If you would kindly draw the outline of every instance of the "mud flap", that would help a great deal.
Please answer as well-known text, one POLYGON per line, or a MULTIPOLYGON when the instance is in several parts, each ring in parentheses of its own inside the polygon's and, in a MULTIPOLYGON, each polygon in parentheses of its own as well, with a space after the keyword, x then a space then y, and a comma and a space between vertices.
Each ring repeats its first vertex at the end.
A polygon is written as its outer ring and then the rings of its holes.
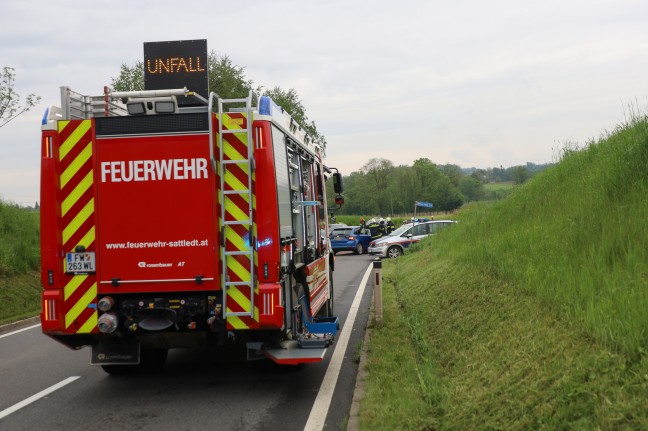
POLYGON ((140 343, 126 342, 119 340, 104 340, 99 343, 92 346, 91 365, 136 365, 140 363, 140 343))

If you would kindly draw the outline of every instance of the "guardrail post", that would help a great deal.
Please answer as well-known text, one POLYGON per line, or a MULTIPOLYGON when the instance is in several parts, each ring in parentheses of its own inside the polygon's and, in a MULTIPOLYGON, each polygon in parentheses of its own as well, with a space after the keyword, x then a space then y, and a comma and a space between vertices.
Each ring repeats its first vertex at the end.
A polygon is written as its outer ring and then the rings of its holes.
POLYGON ((373 261, 374 285, 374 311, 375 321, 376 325, 381 325, 383 316, 382 292, 382 262, 379 258, 373 261))

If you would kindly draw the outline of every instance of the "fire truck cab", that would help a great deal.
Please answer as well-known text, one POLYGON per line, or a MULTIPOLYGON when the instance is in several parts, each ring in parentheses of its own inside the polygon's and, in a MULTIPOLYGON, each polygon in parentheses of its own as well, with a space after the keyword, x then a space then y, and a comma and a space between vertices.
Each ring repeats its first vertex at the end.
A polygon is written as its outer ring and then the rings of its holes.
POLYGON ((42 332, 72 348, 92 346, 92 362, 111 373, 163 366, 169 348, 220 345, 235 337, 247 342, 248 359, 269 358, 284 365, 321 361, 338 330, 338 320, 333 314, 333 254, 328 241, 326 182, 332 176, 337 194, 341 193, 341 174, 324 166, 322 151, 284 110, 267 97, 251 93, 245 98, 223 100, 213 93, 207 99, 185 88, 117 93, 105 87, 103 96, 86 97, 62 86, 60 107, 50 107, 43 118, 41 172, 42 332), (188 107, 178 106, 179 98, 191 98, 198 103, 188 107))

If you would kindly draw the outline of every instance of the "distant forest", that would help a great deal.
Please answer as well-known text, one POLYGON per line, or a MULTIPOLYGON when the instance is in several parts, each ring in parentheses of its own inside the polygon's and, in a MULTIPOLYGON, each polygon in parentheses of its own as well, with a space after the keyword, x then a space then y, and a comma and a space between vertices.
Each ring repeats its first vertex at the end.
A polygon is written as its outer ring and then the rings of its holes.
MULTIPOLYGON (((383 216, 413 213, 415 201, 431 202, 434 206, 434 211, 451 212, 472 201, 493 200, 504 198, 510 193, 514 185, 521 185, 552 164, 529 164, 517 166, 481 169, 477 168, 465 168, 452 164, 438 165, 426 158, 417 159, 411 166, 403 165, 395 166, 391 161, 381 158, 372 158, 360 170, 343 177, 345 204, 340 208, 329 210, 338 214, 358 214, 383 216), (510 183, 508 188, 489 187, 490 184, 510 183)), ((330 186, 329 191, 328 202, 333 202, 333 193, 330 186)))

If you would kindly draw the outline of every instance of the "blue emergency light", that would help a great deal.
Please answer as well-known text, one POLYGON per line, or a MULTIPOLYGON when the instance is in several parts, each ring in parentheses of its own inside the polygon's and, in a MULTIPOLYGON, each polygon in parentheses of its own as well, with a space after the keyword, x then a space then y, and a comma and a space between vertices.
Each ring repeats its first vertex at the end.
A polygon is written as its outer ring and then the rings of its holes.
POLYGON ((283 112, 283 109, 278 105, 268 96, 261 96, 259 103, 259 115, 268 115, 272 116, 275 111, 283 112))

